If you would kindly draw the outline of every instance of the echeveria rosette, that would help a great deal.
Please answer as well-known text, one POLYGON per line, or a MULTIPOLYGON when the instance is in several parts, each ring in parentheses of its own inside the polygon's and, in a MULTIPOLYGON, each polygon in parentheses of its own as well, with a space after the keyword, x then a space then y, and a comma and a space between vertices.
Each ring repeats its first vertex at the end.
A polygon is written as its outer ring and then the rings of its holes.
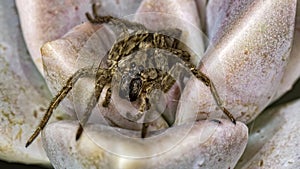
MULTIPOLYGON (((141 0, 130 0, 128 1, 103 1, 100 14, 111 14, 115 16, 124 16, 135 13, 139 6, 139 11, 161 11, 175 15, 189 16, 203 18, 203 9, 207 10, 207 26, 208 35, 214 47, 209 47, 208 51, 204 58, 203 71, 208 73, 215 82, 227 105, 235 110, 244 107, 239 105, 243 102, 235 102, 237 97, 228 91, 228 85, 222 86, 224 78, 218 81, 218 76, 212 75, 210 69, 214 69, 220 61, 225 62, 225 66, 240 62, 238 55, 233 54, 232 59, 228 56, 220 60, 221 55, 227 56, 225 51, 241 51, 242 55, 247 54, 253 56, 253 60, 248 61, 246 65, 261 59, 252 55, 260 54, 260 47, 265 45, 272 50, 288 53, 292 38, 292 28, 296 2, 291 0, 286 2, 276 1, 231 1, 231 7, 224 2, 214 1, 209 1, 207 8, 205 7, 206 1, 181 0, 173 1, 173 6, 177 7, 175 11, 170 10, 169 7, 155 1, 145 1, 140 5, 141 0), (265 19, 266 23, 275 23, 268 26, 270 32, 278 29, 275 39, 284 39, 281 47, 273 47, 271 42, 259 45, 241 35, 245 29, 247 33, 256 31, 246 26, 256 22, 263 23, 264 17, 268 18, 272 16, 269 20, 265 19), (249 46, 253 45, 256 50, 240 50, 241 43, 234 42, 238 39, 248 42, 249 46), (195 16, 193 5, 188 4, 196 4, 200 16, 195 16), (276 20, 280 20, 280 17, 288 19, 276 24, 276 20), (284 30, 277 25, 289 25, 284 30), (277 9, 282 12, 280 16, 276 14, 277 9), (135 5, 128 5, 129 1, 135 5), (286 32, 282 36, 279 32, 286 32), (231 96, 236 98, 230 101, 231 96), (149 3, 153 5, 142 6, 149 3)), ((73 121, 64 121, 57 123, 53 123, 46 128, 43 134, 44 146, 50 159, 55 167, 72 167, 85 168, 96 167, 117 168, 118 166, 129 167, 159 166, 163 168, 189 168, 193 167, 206 168, 218 167, 233 168, 244 149, 247 138, 247 130, 244 125, 239 122, 235 128, 227 119, 221 119, 221 125, 213 121, 206 120, 195 123, 190 133, 185 137, 190 139, 185 140, 175 148, 164 155, 142 160, 134 160, 110 154, 97 145, 95 140, 90 140, 90 134, 84 134, 81 140, 77 144, 73 138, 79 122, 73 121), (201 142, 200 136, 203 131, 211 131, 209 137, 203 137, 205 141, 201 142), (66 157, 68 163, 59 161, 66 157), (58 142, 62 144, 62 148, 56 146, 58 142), (218 153, 218 160, 212 154, 218 153), (177 154, 181 159, 176 159, 177 154)), ((288 167, 292 168, 298 166, 296 154, 297 149, 293 149, 299 140, 295 135, 298 127, 291 118, 296 117, 298 105, 296 101, 291 106, 280 108, 274 108, 256 119, 259 124, 266 122, 266 126, 259 125, 254 131, 261 131, 250 134, 249 146, 256 146, 254 151, 247 149, 241 161, 237 167, 269 167, 288 167), (291 152, 285 162, 280 150, 285 148, 291 152), (284 140, 275 142, 281 136, 286 137, 289 143, 284 140), (266 120, 272 112, 280 112, 273 115, 270 121, 266 120), (265 145, 260 140, 260 135, 265 136, 265 145), (269 151, 273 147, 279 150, 275 152, 269 151), (271 160, 276 160, 277 164, 272 165, 271 160), (255 154, 254 158, 250 158, 255 154)), ((29 51, 37 60, 41 58, 37 49, 29 44, 42 44, 60 37, 70 29, 84 20, 84 12, 90 11, 90 2, 80 1, 72 3, 51 1, 45 6, 46 2, 27 3, 23 0, 17 0, 23 30, 29 51), (47 15, 52 17, 52 22, 43 19, 47 15), (22 9, 34 9, 30 13, 22 9), (50 27, 49 36, 45 33, 50 27)), ((76 57, 76 45, 80 46, 97 28, 91 28, 90 24, 86 23, 75 28, 61 39, 48 43, 52 49, 44 53, 44 68, 57 76, 46 76, 47 82, 54 94, 62 86, 64 81, 76 70, 79 63, 72 61, 69 56, 76 57)), ((10 103, 13 107, 24 106, 28 112, 34 112, 33 107, 41 105, 45 108, 50 100, 49 94, 44 90, 45 99, 28 100, 28 95, 33 93, 37 85, 44 86, 35 68, 28 69, 32 62, 19 62, 9 57, 6 51, 4 59, 13 66, 0 65, 8 73, 1 75, 1 80, 17 83, 22 87, 27 86, 28 90, 23 98, 19 96, 17 100, 27 100, 10 103), (10 78, 14 73, 31 80, 29 84, 10 78)), ((247 120, 241 121, 249 121, 259 114, 264 107, 284 93, 298 77, 299 59, 295 46, 290 56, 291 62, 285 61, 288 65, 275 66, 269 69, 266 73, 276 70, 274 75, 275 80, 267 90, 272 93, 273 98, 261 102, 262 106, 247 120), (283 81, 277 80, 279 76, 283 76, 283 81)), ((31 124, 32 120, 41 118, 43 113, 38 113, 38 117, 26 116, 23 125, 31 126, 23 129, 22 141, 14 141, 14 132, 8 134, 12 146, 19 158, 13 160, 33 164, 35 156, 31 149, 27 150, 17 147, 23 147, 26 139, 31 133, 38 122, 31 124), (24 150, 29 154, 26 159, 20 160, 24 150)), ((119 141, 118 137, 108 135, 113 128, 96 125, 88 125, 87 131, 92 133, 105 142, 105 137, 114 138, 114 146, 122 145, 121 149, 126 152, 126 148, 137 147, 138 142, 119 141)), ((234 72, 232 77, 244 77, 256 81, 260 80, 259 76, 251 76, 253 70, 245 72, 241 71, 234 72)), ((215 104, 205 86, 201 84, 192 87, 201 90, 205 100, 211 105, 215 104)), ((69 101, 64 103, 65 111, 75 119, 72 106, 72 97, 69 97, 69 101)), ((245 92, 242 98, 248 102, 256 98, 254 90, 250 96, 245 92)), ((235 86, 247 86, 244 81, 236 80, 235 86)), ((170 129, 170 133, 175 130, 182 131, 182 124, 170 129)), ((138 134, 130 130, 116 129, 132 135, 138 134)), ((21 111, 14 116, 15 119, 24 117, 24 113, 21 111)), ((261 34, 266 36, 266 39, 272 39, 272 33, 265 34, 262 30, 261 34)), ((160 148, 161 144, 153 145, 143 145, 150 148, 160 148)), ((17 97, 17 94, 4 93, 2 96, 17 97)), ((8 123, 7 129, 17 127, 12 123, 8 123)), ((221 75, 228 75, 226 69, 222 68, 221 75)), ((5 160, 10 160, 12 155, 9 150, 3 153, 11 155, 5 160)), ((296 29, 294 45, 297 46, 297 29, 296 29)), ((4 117, 9 121, 11 115, 4 113, 4 117)), ((180 106, 181 113, 190 111, 180 106)), ((193 97, 187 96, 183 101, 193 100, 193 97)), ((13 24, 11 19, 7 20, 3 19, 5 23, 13 24)), ((185 121, 178 121, 178 124, 184 123, 189 124, 189 120, 185 121)), ((125 121, 120 120, 124 127, 129 124, 125 121)), ((169 142, 167 137, 161 137, 162 141, 169 142)), ((7 89, 11 89, 12 85, 2 85, 7 89)), ((21 32, 17 33, 8 33, 19 37, 21 32)), ((225 81, 229 83, 232 79, 225 77, 225 81)), ((10 90, 21 94, 21 87, 19 90, 10 90)), ((24 46, 20 45, 21 51, 26 51, 24 46)), ((5 42, 10 42, 2 34, 5 42)), ((244 90, 250 91, 252 85, 244 90)), ((191 108, 190 114, 197 109, 191 108)), ((47 163, 44 157, 41 163, 47 163)), ((149 26, 156 26, 149 21, 149 26)), ((193 24, 204 27, 197 22, 193 24)), ((13 55, 27 55, 17 53, 13 55)), ((40 146, 39 151, 44 152, 40 146)), ((46 44, 43 49, 48 49, 46 44)), ((7 26, 4 30, 10 30, 7 26)), ((255 39, 254 35, 249 39, 255 39)), ((37 146, 36 142, 31 146, 37 146)), ((113 117, 119 120, 118 116, 113 117)), ((201 23, 205 23, 202 18, 201 23)))

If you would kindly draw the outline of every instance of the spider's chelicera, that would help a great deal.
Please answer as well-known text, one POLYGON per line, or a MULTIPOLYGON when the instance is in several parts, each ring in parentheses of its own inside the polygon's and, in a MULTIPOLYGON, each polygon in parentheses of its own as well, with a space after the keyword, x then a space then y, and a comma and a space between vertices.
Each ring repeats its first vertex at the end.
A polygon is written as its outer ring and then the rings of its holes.
MULTIPOLYGON (((215 87, 212 81, 194 65, 190 62, 191 54, 183 48, 178 46, 185 46, 179 41, 181 34, 181 30, 177 29, 170 29, 158 31, 151 31, 141 24, 109 16, 98 16, 95 3, 93 6, 93 17, 87 13, 86 15, 89 21, 93 24, 101 24, 106 23, 121 28, 123 33, 113 45, 107 55, 106 63, 107 67, 89 68, 84 68, 80 69, 70 77, 65 85, 53 99, 39 125, 33 134, 26 143, 27 148, 39 134, 41 130, 45 127, 54 110, 65 97, 79 79, 83 77, 95 77, 95 84, 94 91, 90 99, 84 114, 84 118, 81 122, 77 131, 76 140, 79 139, 83 129, 83 125, 86 123, 91 112, 98 102, 100 96, 105 86, 109 86, 105 98, 101 105, 106 108, 110 103, 112 92, 112 82, 116 74, 122 72, 118 85, 119 90, 118 94, 122 98, 132 102, 139 101, 139 106, 138 111, 142 114, 151 108, 150 95, 154 90, 160 90, 164 93, 168 92, 175 83, 174 75, 182 74, 177 67, 183 66, 194 76, 210 88, 211 93, 217 105, 229 118, 235 125, 235 119, 229 111, 224 107, 215 87), (129 66, 122 66, 124 62, 129 63, 129 66), (132 57, 127 57, 130 55, 135 55, 132 57)), ((145 120, 142 127, 141 138, 146 137, 148 124, 145 120)))

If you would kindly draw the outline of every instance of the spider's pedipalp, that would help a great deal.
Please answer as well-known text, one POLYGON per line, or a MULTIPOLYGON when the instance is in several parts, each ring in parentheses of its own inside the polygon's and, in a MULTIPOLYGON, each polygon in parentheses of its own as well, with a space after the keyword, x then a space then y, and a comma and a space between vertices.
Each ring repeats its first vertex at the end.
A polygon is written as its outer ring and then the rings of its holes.
POLYGON ((57 108, 57 107, 60 103, 67 95, 74 85, 78 80, 79 79, 83 77, 91 77, 96 75, 97 69, 91 68, 83 68, 81 69, 80 69, 73 75, 67 80, 66 84, 53 99, 48 107, 46 112, 38 126, 34 133, 31 136, 28 140, 25 146, 26 147, 28 147, 35 139, 43 129, 46 125, 50 118, 53 112, 53 110, 57 108))

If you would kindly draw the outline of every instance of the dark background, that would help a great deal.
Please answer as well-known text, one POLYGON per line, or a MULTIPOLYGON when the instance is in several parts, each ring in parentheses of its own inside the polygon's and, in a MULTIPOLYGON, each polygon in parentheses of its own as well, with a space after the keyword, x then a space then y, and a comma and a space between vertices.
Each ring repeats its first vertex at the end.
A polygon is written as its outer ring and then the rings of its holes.
MULTIPOLYGON (((270 106, 280 105, 281 104, 294 100, 298 98, 300 98, 300 80, 298 80, 294 86, 292 90, 287 93, 280 99, 271 105, 270 106)), ((0 168, 3 169, 45 169, 44 167, 28 165, 18 164, 13 163, 9 163, 2 161, 0 161, 0 168)))

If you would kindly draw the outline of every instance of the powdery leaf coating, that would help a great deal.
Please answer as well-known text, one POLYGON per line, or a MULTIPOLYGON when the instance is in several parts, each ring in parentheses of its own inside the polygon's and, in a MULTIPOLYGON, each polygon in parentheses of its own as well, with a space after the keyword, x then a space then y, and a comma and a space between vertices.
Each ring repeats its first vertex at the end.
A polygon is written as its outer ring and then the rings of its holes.
POLYGON ((104 169, 125 168, 157 168, 161 169, 186 168, 218 168, 223 169, 233 168, 246 146, 248 129, 244 124, 238 122, 236 126, 226 120, 221 120, 220 123, 213 121, 202 121, 196 122, 188 133, 186 133, 185 125, 168 129, 165 133, 158 135, 151 140, 137 138, 133 140, 129 137, 122 137, 113 130, 124 133, 130 136, 138 136, 138 133, 132 131, 121 129, 116 129, 109 127, 96 124, 87 127, 81 139, 76 143, 74 139, 78 124, 73 122, 65 121, 49 124, 43 133, 44 137, 44 146, 52 163, 55 168, 100 168, 104 169), (101 143, 100 145, 106 144, 110 151, 115 151, 121 154, 125 152, 125 154, 131 153, 135 155, 157 154, 147 158, 127 158, 130 156, 122 156, 109 152, 94 143, 101 143), (185 136, 182 141, 175 145, 173 141, 176 136, 185 136), (168 151, 162 153, 162 150, 169 145, 173 147, 168 151))
MULTIPOLYGON (((32 64, 27 65, 25 61, 23 60, 15 59, 12 57, 6 57, 4 58, 8 61, 6 62, 2 62, 1 60, 1 63, 5 63, 4 64, 0 66, 0 68, 2 67, 4 71, 2 72, 6 72, 4 76, 1 75, 1 77, 5 77, 3 80, 5 81, 13 79, 15 79, 15 77, 23 76, 28 78, 31 80, 29 80, 30 85, 24 84, 23 83, 21 79, 21 81, 17 80, 12 80, 13 84, 13 85, 7 84, 8 85, 3 85, 1 81, 0 80, 1 91, 3 86, 8 91, 13 91, 11 92, 3 92, 4 94, 4 98, 8 97, 13 98, 14 96, 19 94, 20 92, 16 90, 10 90, 15 87, 14 85, 16 84, 20 84, 21 86, 26 88, 30 94, 26 94, 31 96, 21 97, 19 99, 23 101, 16 102, 15 100, 12 102, 17 103, 22 102, 22 104, 21 105, 17 104, 12 104, 9 101, 6 106, 5 103, 4 101, 2 104, 0 100, 0 104, 5 105, 5 106, 10 107, 14 107, 13 109, 17 110, 15 108, 14 106, 20 106, 21 107, 25 110, 27 110, 27 106, 29 106, 31 110, 33 108, 31 104, 27 102, 31 102, 35 104, 33 105, 43 105, 47 106, 48 102, 52 98, 49 98, 49 97, 49 93, 45 92, 47 97, 46 101, 47 100, 46 104, 44 103, 38 103, 45 101, 39 97, 34 98, 38 100, 33 100, 27 99, 33 97, 33 95, 36 96, 32 93, 30 93, 31 91, 32 86, 29 86, 33 84, 33 88, 38 88, 38 86, 43 84, 42 81, 39 76, 36 76, 36 71, 31 71, 32 67, 31 68, 32 64), (34 77, 38 77, 37 79, 31 78, 34 74, 34 77), (7 63, 11 63, 8 65, 14 65, 8 67, 7 63), (30 73, 24 73, 24 72, 28 71, 30 73), (26 70, 26 71, 22 71, 23 69, 26 70), (7 105, 14 105, 12 106, 8 106, 7 105), (20 62, 20 63, 17 62, 21 61, 20 62), (15 92, 17 93, 12 93, 15 92)), ((21 141, 21 148, 19 150, 17 146, 15 147, 14 148, 15 144, 19 144, 20 142, 16 141, 15 140, 12 146, 5 147, 3 155, 1 153, 1 159, 2 157, 5 159, 11 160, 12 158, 11 159, 12 155, 14 158, 13 159, 17 161, 22 161, 26 163, 38 162, 36 160, 36 158, 32 161, 32 156, 39 155, 40 154, 35 152, 30 149, 28 152, 29 156, 23 154, 24 147, 23 147, 26 140, 33 129, 37 124, 38 121, 35 121, 29 124, 31 126, 23 130, 26 131, 30 131, 24 138, 25 139, 21 141), (11 150, 15 152, 12 153, 11 150), (16 151, 13 149, 17 149, 16 151), (29 157, 29 159, 26 158, 29 157), (25 157, 26 159, 23 158, 25 157)), ((291 57, 295 58, 294 59, 290 58, 292 62, 288 63, 287 72, 289 71, 293 73, 284 73, 288 75, 294 75, 292 76, 285 76, 288 78, 283 78, 283 83, 287 82, 286 83, 289 85, 281 85, 283 86, 290 86, 293 82, 294 78, 297 78, 298 76, 295 68, 298 68, 297 64, 299 63, 295 60, 297 60, 298 56, 297 50, 294 50, 294 51, 291 57), (290 66, 288 65, 293 65, 291 64, 293 63, 294 66, 290 66), (293 80, 288 80, 291 79, 293 80)), ((17 114, 16 117, 13 117, 15 113, 11 114, 3 113, 3 117, 7 118, 8 122, 11 124, 3 123, 4 127, 0 127, 3 129, 4 128, 8 131, 9 131, 8 139, 9 137, 11 142, 16 137, 12 137, 11 134, 15 134, 15 132, 9 132, 12 131, 8 129, 12 127, 11 126, 17 127, 19 126, 14 124, 16 123, 10 123, 10 122, 15 120, 22 116, 22 119, 24 115, 23 116, 21 112, 21 115, 17 114)), ((62 73, 62 75, 58 74, 57 78, 62 80, 58 82, 57 86, 60 86, 56 88, 58 89, 63 83, 63 79, 67 77, 70 77, 66 74, 68 73, 71 75, 74 70, 71 66, 70 69, 65 71, 66 72, 58 72, 58 73, 62 73), (65 77, 64 73, 67 75, 66 76, 65 77), (58 77, 61 76, 63 77, 58 77)), ((77 162, 73 165, 81 165, 78 163, 84 163, 83 167, 84 166, 88 166, 97 165, 98 160, 97 162, 98 156, 94 158, 96 156, 92 156, 93 159, 89 159, 86 161, 82 162, 82 160, 78 160, 81 162, 77 162)), ((106 9, 110 7, 112 7, 112 9, 116 9, 114 5, 114 3, 121 3, 121 4, 126 1, 113 1, 107 0, 109 1, 104 1, 102 4, 104 9, 106 9)), ((81 148, 86 151, 82 157, 78 157, 78 159, 83 158, 89 157, 90 153, 93 153, 94 149, 89 149, 85 148, 86 144, 83 144, 81 148)), ((270 162, 271 164, 271 160, 263 161, 264 162, 258 161, 257 162, 257 158, 254 158, 253 163, 251 163, 254 167, 256 163, 260 165, 268 164, 266 165, 267 167, 270 162)), ((64 143, 69 145, 69 140, 73 140, 75 131, 76 131, 76 127, 75 127, 69 127, 73 129, 67 134, 73 134, 70 138, 66 139, 64 143)), ((10 24, 2 24, 0 25, 5 27, 4 28, 0 30, 11 30, 11 26, 7 27, 6 26, 13 23, 14 25, 18 22, 14 22, 16 21, 10 19, 9 21, 5 20, 10 24)), ((10 46, 5 43, 2 43, 2 45, 0 48, 2 48, 5 56, 10 56, 10 50, 7 50, 7 46, 10 46), (5 53, 9 53, 8 55, 5 53)), ((292 159, 294 158, 289 158, 292 160, 288 160, 286 164, 285 162, 284 165, 289 166, 295 166, 300 165, 292 159)), ((124 160, 120 162, 120 159, 115 158, 117 157, 112 157, 112 162, 118 161, 117 162, 116 164, 123 164, 124 160)), ((127 162, 129 169, 131 164, 137 164, 135 160, 131 160, 124 161, 127 162)), ((62 22, 57 24, 68 24, 69 20, 67 19, 62 21, 60 21, 62 22)), ((259 142, 262 139, 259 139, 255 141, 258 143, 257 146, 258 147, 262 146, 262 142, 259 142)), ((200 167, 203 160, 202 156, 201 155, 198 161, 200 167)), ((70 63, 74 62, 76 67, 78 65, 82 65, 81 64, 71 59, 70 63)), ((40 147, 40 142, 41 141, 37 140, 39 146, 37 149, 38 151, 42 151, 40 147)), ((269 153, 269 149, 265 149, 263 146, 265 153, 264 151, 263 154, 267 154, 269 153)), ((31 14, 26 12, 22 14, 22 17, 25 17, 25 15, 31 16, 29 15, 31 14)), ((119 10, 110 10, 117 13, 122 9, 124 8, 120 7, 119 10)), ((298 150, 294 152, 299 152, 299 150, 288 147, 290 151, 296 150, 298 150)), ((211 97, 210 93, 207 91, 205 95, 207 97, 211 97)), ((272 99, 274 99, 279 96, 282 92, 278 92, 276 96, 272 99)), ((263 131, 273 130, 273 128, 269 127, 271 128, 267 128, 263 131)), ((268 138, 272 138, 272 132, 268 132, 267 133, 271 133, 270 135, 268 135, 268 138)), ((4 135, 0 134, 2 140, 2 136, 4 139, 6 134, 8 133, 4 133, 4 135)), ((25 56, 27 56, 23 58, 27 58, 28 55, 24 52, 25 53, 20 55, 25 56)), ((90 143, 92 141, 88 141, 85 137, 84 142, 90 143)), ((49 163, 44 160, 40 161, 39 162, 40 163, 49 163)), ((102 10, 101 12, 100 10, 100 14, 104 14, 107 12, 102 10)), ((27 122, 27 118, 29 119, 33 116, 27 117, 27 115, 24 119, 26 119, 25 121, 27 122)), ((26 48, 21 46, 23 45, 18 44, 20 48, 24 49, 26 48)), ((214 164, 213 166, 209 166, 209 168, 213 168, 217 167, 214 164)), ((40 119, 42 114, 39 114, 37 118, 38 119, 40 119)), ((82 32, 75 36, 80 38, 80 36, 82 32)), ((54 129, 53 137, 56 135, 55 130, 57 129, 54 129)), ((7 2, 3 3, 5 7, 10 6, 5 4, 7 2)), ((66 128, 68 129, 69 125, 73 125, 68 123, 66 128)), ((103 150, 101 150, 99 156, 102 156, 101 152, 103 152, 103 150)), ((156 167, 158 163, 154 163, 154 167, 156 167)), ((294 45, 297 46, 297 41, 295 41, 294 45)), ((288 87, 287 88, 283 88, 283 91, 287 90, 288 87)), ((233 25, 236 23, 232 22, 234 23, 228 24, 229 25, 233 25)), ((265 132, 260 135, 266 135, 266 132, 265 132)), ((166 158, 166 161, 170 161, 169 158, 166 158)), ((33 111, 28 110, 30 111, 26 111, 26 113, 31 112, 33 111)), ((91 147, 95 146, 95 145, 91 143, 91 147)), ((116 16, 121 16, 123 15, 116 14, 116 16)), ((77 44, 76 45, 72 44, 73 45, 68 44, 71 46, 76 46, 77 44)), ((53 143, 57 142, 55 141, 57 140, 52 140, 53 143)), ((97 150, 95 150, 95 153, 100 152, 97 150)), ((8 14, 3 10, 6 16, 8 14)), ((5 17, 1 17, 0 20, 1 23, 1 18, 3 19, 4 18, 5 19, 5 17)), ((99 129, 99 127, 94 127, 96 128, 95 130, 99 129)), ((29 147, 35 146, 35 143, 29 147)), ((136 9, 138 5, 137 5, 133 8, 136 9)), ((74 122, 74 126, 78 124, 74 122)), ((19 136, 19 132, 18 132, 16 136, 19 136)), ((300 139, 296 137, 296 140, 296 141, 300 139)), ((90 10, 90 5, 87 10, 90 10)), ((247 156, 252 158, 252 155, 247 156)), ((291 135, 291 137, 295 137, 296 136, 291 135)), ((254 149, 258 151, 259 148, 254 149)), ((217 1, 211 1, 212 3, 217 1)), ((227 26, 230 28, 233 26, 227 26)), ((297 31, 295 36, 297 37, 297 31)), ((33 36, 37 36, 34 33, 33 36)), ((2 107, 0 105, 0 111, 2 107)), ((133 133, 130 130, 129 133, 133 133)), ((271 159, 275 159, 272 156, 271 159)), ((9 9, 14 9, 12 8, 6 8, 9 9)), ((241 11, 246 10, 245 8, 241 11)), ((18 39, 17 37, 13 40, 18 39)), ((81 46, 80 42, 78 45, 81 46)), ((51 24, 52 25, 53 24, 49 22, 49 24, 51 24)), ((283 149, 286 147, 281 147, 283 149)), ((19 36, 20 34, 21 33, 17 34, 19 36)), ((55 125, 59 125, 57 124, 52 124, 55 125)), ((17 131, 21 131, 19 130, 14 130, 17 131)), ((133 5, 129 5, 130 7, 133 5)), ((3 9, 1 9, 0 14, 2 10, 3 9)), ((65 30, 63 31, 67 31, 69 30, 65 30)), ((4 31, 4 35, 6 34, 4 31)), ((71 42, 75 42, 77 41, 73 41, 71 42)), ((75 56, 75 60, 77 59, 75 56)), ((195 89, 193 85, 193 89, 195 89)), ((47 138, 45 139, 49 139, 51 138, 47 138)), ((32 149, 36 149, 34 147, 32 149)), ((281 151, 280 147, 279 151, 281 151)), ((46 156, 42 156, 43 158, 46 156)), ((71 166, 74 164, 70 164, 71 166)), ((222 167, 224 167, 221 163, 222 167)), ((231 165, 229 166, 233 166, 235 165, 231 165)), ((175 167, 171 167, 169 168, 173 168, 175 167)), ((85 11, 83 11, 83 12, 87 12, 85 11)), ((29 61, 26 59, 25 59, 25 60, 29 61)), ((0 96, 2 96, 1 93, 0 96)), ((226 98, 223 99, 226 100, 226 98)), ((279 124, 276 125, 279 126, 279 124)), ((293 147, 293 146, 294 145, 290 146, 293 147)), ((258 157, 260 157, 259 154, 258 157)), ((70 157, 73 158, 73 157, 74 156, 70 157)), ((140 164, 143 165, 143 164, 144 163, 140 164)), ((177 166, 178 165, 174 166, 177 167, 177 166)), ((21 0, 16 0, 19 1, 21 0)), ((216 144, 217 145, 220 143, 216 144)), ((281 158, 280 154, 279 155, 281 158)), ((173 163, 176 164, 178 163, 173 163)), ((251 164, 246 164, 249 165, 251 164)))
MULTIPOLYGON (((87 20, 85 16, 85 12, 91 12, 91 7, 92 3, 100 2, 97 0, 74 0, 70 1, 52 0, 51 1, 45 0, 34 1, 20 0, 16 0, 16 2, 21 22, 22 29, 25 40, 29 51, 31 55, 33 60, 41 74, 44 73, 42 60, 40 52, 40 49, 46 42, 54 40, 59 38, 69 31, 73 27, 87 20)), ((120 1, 114 0, 102 0, 100 5, 102 5, 100 14, 110 15, 117 16, 121 16, 128 15, 134 13, 141 1, 142 0, 124 0, 120 1)))
POLYGON ((16 0, 18 10, 20 17, 23 34, 29 51, 31 55, 33 60, 41 74, 44 74, 43 68, 42 57, 41 59, 40 49, 44 43, 59 38, 76 25, 81 23, 86 20, 85 16, 85 12, 91 11, 91 0, 82 0, 64 1, 54 0, 50 1, 46 0, 33 1, 21 0, 16 0))
POLYGON ((300 3, 298 2, 297 4, 296 21, 294 36, 293 40, 294 40, 292 49, 284 75, 282 79, 278 90, 276 94, 273 99, 273 101, 277 99, 289 90, 291 90, 294 83, 299 79, 300 75, 300 54, 299 50, 300 42, 300 3))
MULTIPOLYGON (((216 34, 218 40, 213 41, 213 45, 209 47, 203 59, 203 63, 199 68, 208 75, 215 84, 221 98, 224 102, 225 107, 239 120, 247 123, 255 118, 270 102, 274 96, 282 79, 287 64, 287 60, 291 49, 296 8, 296 0, 283 1, 277 0, 275 1, 271 0, 265 1, 259 0, 251 3, 247 9, 240 6, 243 9, 234 22, 226 20, 221 24, 224 25, 225 31, 216 34)), ((178 109, 177 124, 181 124, 194 118, 195 114, 198 114, 198 118, 201 119, 222 114, 215 110, 216 105, 207 87, 197 80, 193 79, 187 85, 186 89, 182 95, 182 100, 178 109)), ((213 1, 208 2, 213 4, 213 1)), ((240 11, 236 9, 233 11, 240 11)))
MULTIPOLYGON (((44 110, 51 98, 51 94, 48 90, 44 81, 36 69, 27 52, 21 30, 19 26, 19 22, 17 14, 15 10, 15 5, 14 1, 9 0, 5 0, 0 2, 0 76, 0 142, 0 159, 12 162, 19 162, 29 164, 40 164, 49 165, 49 161, 42 147, 41 140, 39 137, 33 145, 26 150, 25 145, 26 141, 32 133, 34 128, 38 125, 39 121, 44 114, 44 110)), ((65 116, 61 113, 57 112, 53 117, 52 121, 63 118, 65 116)))
POLYGON ((290 169, 299 168, 300 164, 300 144, 300 138, 299 131, 300 125, 299 121, 300 117, 300 100, 299 100, 274 108, 269 109, 258 117, 251 126, 251 129, 248 144, 243 156, 237 166, 237 169, 252 169, 259 168, 261 169, 278 168, 290 169))
POLYGON ((205 27, 207 26, 206 23, 207 25, 206 20, 206 11, 208 0, 195 0, 195 1, 197 8, 200 19, 202 31, 203 30, 205 33, 207 28, 205 27))
MULTIPOLYGON (((212 1, 207 5, 208 11, 207 17, 208 27, 208 35, 210 40, 215 43, 230 29, 230 25, 235 24, 236 19, 242 16, 244 12, 246 12, 247 8, 254 2, 250 1, 245 1, 232 1, 228 2, 222 1, 212 1)), ((292 50, 290 54, 284 75, 277 90, 275 95, 272 99, 273 102, 286 92, 292 88, 292 86, 300 76, 300 56, 298 50, 300 33, 299 32, 300 18, 299 12, 296 12, 296 18, 295 31, 293 41, 294 39, 292 50)), ((300 11, 300 6, 298 2, 296 11, 300 11)))

